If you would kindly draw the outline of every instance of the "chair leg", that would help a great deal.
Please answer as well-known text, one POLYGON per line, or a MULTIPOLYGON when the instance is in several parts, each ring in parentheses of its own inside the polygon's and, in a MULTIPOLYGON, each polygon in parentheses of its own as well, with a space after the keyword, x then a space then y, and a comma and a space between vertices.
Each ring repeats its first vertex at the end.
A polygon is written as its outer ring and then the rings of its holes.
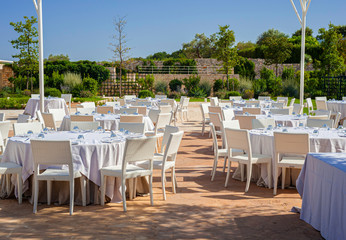
POLYGON ((238 163, 240 164, 241 174, 241 181, 244 182, 244 164, 238 163))
POLYGON ((271 162, 268 162, 267 165, 268 182, 268 187, 269 189, 272 188, 272 175, 271 166, 271 162))
POLYGON ((252 171, 252 164, 250 163, 248 164, 247 165, 247 180, 246 185, 245 192, 248 192, 250 184, 252 171))
POLYGON ((39 188, 38 179, 37 181, 36 177, 34 177, 34 200, 33 213, 35 214, 37 213, 38 197, 39 188))
POLYGON ((126 203, 126 190, 125 192, 126 184, 126 179, 124 178, 121 179, 122 188, 122 192, 123 208, 124 212, 128 211, 127 210, 126 203))
POLYGON ((165 172, 163 168, 161 176, 162 187, 163 199, 164 200, 166 200, 166 198, 165 185, 166 181, 165 172))
POLYGON ((11 174, 7 174, 5 175, 6 177, 6 187, 7 195, 10 195, 11 187, 11 174))
POLYGON ((176 194, 175 181, 175 169, 173 166, 171 169, 171 176, 172 186, 172 190, 173 194, 176 194))
POLYGON ((227 156, 225 156, 224 159, 223 172, 225 172, 226 165, 227 161, 227 156))
POLYGON ((82 198, 82 206, 86 206, 86 180, 85 176, 81 176, 80 179, 81 188, 82 198))
POLYGON ((278 169, 279 171, 278 167, 275 167, 274 172, 274 186, 273 195, 277 195, 277 191, 278 177, 278 169))
POLYGON ((218 160, 218 156, 216 154, 214 157, 213 168, 212 166, 211 177, 212 175, 211 181, 215 180, 214 179, 215 174, 216 172, 218 160))
POLYGON ((22 179, 22 173, 21 171, 17 174, 18 190, 18 200, 20 205, 22 202, 22 187, 23 189, 22 184, 23 184, 22 179))
POLYGON ((153 176, 151 172, 151 175, 149 177, 149 184, 150 198, 151 206, 155 205, 154 204, 153 199, 153 193, 152 188, 153 176))
POLYGON ((70 180, 70 215, 73 215, 74 205, 74 179, 70 180))
POLYGON ((105 194, 106 178, 108 176, 104 175, 103 175, 102 171, 101 173, 101 192, 100 203, 103 207, 104 206, 105 198, 105 194))
POLYGON ((286 169, 285 167, 282 167, 282 177, 281 188, 284 189, 285 187, 285 183, 286 169))
POLYGON ((229 180, 230 172, 231 165, 230 158, 227 158, 228 160, 227 177, 226 175, 225 187, 229 186, 228 185, 229 180))
POLYGON ((51 197, 52 185, 52 181, 48 180, 47 183, 47 205, 50 205, 51 203, 51 197))
POLYGON ((205 122, 203 121, 202 127, 202 131, 201 135, 203 136, 204 135, 205 127, 205 122))

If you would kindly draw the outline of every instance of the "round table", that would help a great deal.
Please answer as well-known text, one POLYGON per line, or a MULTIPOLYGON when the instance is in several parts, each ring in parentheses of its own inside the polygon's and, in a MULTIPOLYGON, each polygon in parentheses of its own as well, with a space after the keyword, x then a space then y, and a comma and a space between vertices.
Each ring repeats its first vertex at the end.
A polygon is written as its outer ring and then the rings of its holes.
MULTIPOLYGON (((51 140, 71 140, 71 144, 73 159, 74 169, 81 172, 90 181, 87 185, 90 196, 86 198, 91 202, 99 203, 99 193, 98 188, 101 183, 101 178, 100 169, 103 167, 122 164, 126 137, 140 137, 140 134, 134 134, 126 135, 123 133, 117 133, 118 136, 111 138, 111 132, 95 131, 65 131, 44 133, 44 139, 51 140), (78 135, 83 135, 84 140, 78 140, 78 135)), ((38 138, 37 134, 29 136, 17 136, 9 138, 6 149, 3 155, 2 162, 15 162, 23 167, 22 175, 24 184, 23 193, 29 189, 29 177, 33 174, 34 166, 30 142, 30 138, 38 138)), ((114 202, 121 202, 121 185, 120 181, 114 181, 114 178, 108 178, 106 185, 106 195, 114 202)), ((69 201, 69 190, 68 185, 63 185, 64 182, 58 182, 53 187, 54 191, 58 192, 59 203, 64 203, 69 201)), ((76 193, 76 202, 81 202, 81 195, 76 193)), ((41 201, 46 201, 45 196, 40 196, 41 201)), ((80 187, 75 187, 76 192, 80 191, 80 187)), ((12 183, 15 183, 16 178, 12 177, 12 183)), ((45 195, 45 191, 39 194, 45 195)), ((39 189, 45 189, 44 187, 39 189)))
MULTIPOLYGON (((68 108, 64 99, 62 98, 60 98, 48 97, 44 99, 44 110, 45 112, 49 112, 49 109, 63 109, 65 110, 65 114, 68 115, 69 113, 68 108)), ((32 116, 32 118, 36 118, 36 111, 40 110, 40 99, 34 98, 30 98, 28 101, 24 111, 24 115, 25 114, 32 116)))
MULTIPOLYGON (((94 120, 100 122, 100 126, 104 129, 109 130, 118 130, 119 128, 120 119, 120 115, 116 114, 93 114, 94 118, 94 120)), ((66 115, 63 120, 60 127, 59 131, 69 131, 70 129, 70 116, 66 115)), ((145 131, 153 131, 154 129, 154 125, 150 118, 144 115, 143 119, 145 127, 144 128, 145 131)))

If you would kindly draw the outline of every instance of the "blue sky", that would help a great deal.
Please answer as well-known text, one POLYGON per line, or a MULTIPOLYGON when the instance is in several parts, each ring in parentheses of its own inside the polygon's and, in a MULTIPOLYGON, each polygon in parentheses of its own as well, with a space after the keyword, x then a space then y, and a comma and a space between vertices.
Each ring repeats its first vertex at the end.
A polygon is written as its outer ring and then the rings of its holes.
MULTIPOLYGON (((61 0, 57 1, 43 0, 44 48, 45 59, 49 54, 68 54, 71 60, 81 60, 108 61, 112 59, 112 53, 109 49, 109 44, 112 40, 114 29, 113 21, 114 17, 126 15, 128 23, 126 29, 131 57, 145 57, 156 52, 163 51, 170 53, 181 48, 182 43, 191 41, 196 33, 203 33, 209 35, 218 31, 218 25, 224 25, 228 24, 235 33, 236 41, 250 41, 255 42, 259 34, 271 28, 277 29, 290 35, 300 27, 296 16, 289 0, 183 0, 155 0, 61 0)), ((32 0, 2 0, 0 7, 0 59, 11 60, 16 51, 11 45, 9 41, 15 39, 17 35, 9 24, 11 21, 16 22, 22 20, 24 16, 36 16, 32 0)), ((327 27, 330 22, 336 25, 346 25, 345 11, 346 7, 346 0, 340 0, 329 1, 323 0, 312 0, 307 17, 307 25, 314 30, 315 36, 319 28, 327 27)), ((299 1, 295 0, 296 6, 300 10, 299 1)))

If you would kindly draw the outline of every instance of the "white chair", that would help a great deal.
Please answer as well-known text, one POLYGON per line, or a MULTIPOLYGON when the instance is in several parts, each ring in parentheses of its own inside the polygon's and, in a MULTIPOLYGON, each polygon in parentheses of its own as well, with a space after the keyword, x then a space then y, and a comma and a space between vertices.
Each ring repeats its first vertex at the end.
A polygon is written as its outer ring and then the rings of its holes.
POLYGON ((208 106, 208 109, 209 113, 218 113, 220 116, 222 120, 224 120, 223 117, 223 111, 221 107, 217 106, 208 106))
POLYGON ((122 108, 118 109, 115 109, 114 112, 116 114, 133 114, 138 113, 137 110, 137 108, 122 108))
POLYGON ((342 100, 345 101, 346 101, 346 97, 342 97, 342 100))
POLYGON ((116 177, 120 178, 121 182, 121 186, 123 205, 124 212, 127 212, 126 201, 125 187, 126 179, 147 176, 149 176, 149 186, 151 205, 153 205, 152 179, 153 167, 153 161, 156 141, 156 137, 148 137, 144 138, 138 138, 126 139, 125 147, 121 166, 109 166, 101 168, 101 205, 104 205, 106 188, 106 177, 109 176, 116 177), (145 168, 140 167, 132 164, 141 161, 149 161, 145 168))
POLYGON ((292 98, 290 102, 289 106, 293 107, 295 102, 295 98, 292 98))
POLYGON ((125 95, 124 98, 126 100, 133 100, 137 98, 137 96, 135 95, 125 95))
POLYGON ((228 101, 220 100, 223 102, 219 102, 219 105, 217 106, 224 108, 228 107, 229 108, 233 107, 233 102, 232 101, 228 101))
POLYGON ((31 117, 30 115, 20 114, 19 114, 17 119, 17 123, 27 123, 32 122, 31 117))
POLYGON ((313 107, 312 101, 311 98, 306 98, 307 106, 309 114, 314 110, 313 107))
POLYGON ((142 115, 145 116, 147 115, 147 107, 145 106, 131 106, 128 108, 133 108, 137 109, 137 113, 142 115))
POLYGON ((325 101, 326 102, 327 101, 327 97, 325 96, 318 96, 320 97, 315 97, 315 101, 325 101))
POLYGON ((242 99, 242 97, 240 96, 229 96, 229 99, 232 101, 241 101, 242 99))
POLYGON ((55 121, 59 122, 63 121, 64 117, 65 117, 66 113, 64 109, 60 108, 61 109, 49 109, 48 112, 53 114, 54 116, 55 121))
POLYGON ((269 101, 271 99, 270 96, 258 96, 258 100, 263 101, 269 101))
POLYGON ((167 99, 167 95, 155 95, 155 98, 158 99, 167 99))
POLYGON ((337 112, 335 116, 334 123, 334 128, 338 128, 341 116, 341 113, 339 112, 337 112))
POLYGON ((39 99, 40 98, 40 94, 31 94, 31 98, 35 99, 39 99))
POLYGON ((211 112, 209 112, 209 115, 210 123, 212 123, 214 128, 215 128, 215 132, 217 136, 218 135, 222 136, 222 121, 221 117, 219 113, 211 112))
POLYGON ((244 150, 245 154, 233 156, 228 155, 228 170, 225 185, 227 188, 230 172, 231 161, 238 162, 241 166, 242 181, 243 179, 243 165, 246 165, 247 171, 247 180, 246 185, 245 192, 249 192, 248 191, 250 184, 252 172, 252 164, 267 164, 268 178, 269 188, 271 188, 271 164, 272 158, 270 155, 258 154, 253 154, 252 151, 250 139, 248 130, 238 129, 234 129, 226 128, 225 130, 227 138, 227 144, 228 152, 231 152, 230 149, 239 149, 244 150))
POLYGON ((5 113, 0 113, 0 121, 5 121, 5 113))
POLYGON ((156 109, 150 109, 148 115, 151 121, 155 124, 156 124, 157 120, 158 117, 161 111, 156 109))
POLYGON ((297 104, 293 104, 293 108, 292 113, 297 114, 302 114, 303 112, 303 105, 297 104))
POLYGON ((162 114, 163 113, 171 113, 172 111, 172 107, 169 105, 160 105, 159 108, 162 114))
POLYGON ((95 109, 96 107, 95 102, 85 102, 81 103, 78 107, 85 108, 91 108, 95 109))
POLYGON ((283 103, 285 107, 286 106, 288 105, 288 97, 277 97, 277 102, 279 103, 283 103))
POLYGON ((260 101, 258 100, 246 100, 245 105, 247 107, 260 107, 260 101))
POLYGON ((163 136, 164 132, 164 128, 168 125, 170 124, 172 114, 170 113, 160 113, 158 116, 154 131, 147 131, 145 134, 148 136, 157 136, 158 138, 163 136))
POLYGON ((257 107, 243 107, 243 114, 246 113, 256 115, 260 115, 261 113, 261 108, 257 107))
POLYGON ((204 135, 205 129, 205 125, 210 123, 209 114, 208 106, 210 106, 210 104, 208 103, 202 103, 204 104, 200 104, 200 106, 202 117, 202 130, 201 132, 202 136, 204 135))
MULTIPOLYGON (((223 156, 224 160, 225 163, 228 155, 227 150, 226 148, 219 148, 217 138, 217 132, 216 132, 214 124, 212 122, 208 125, 210 125, 210 130, 212 134, 213 141, 214 159, 214 160, 211 173, 211 181, 215 180, 214 179, 217 166, 218 158, 223 156)), ((225 167, 225 164, 224 165, 225 167)))
POLYGON ((231 109, 225 109, 227 110, 222 110, 223 116, 223 120, 225 121, 229 121, 234 120, 235 115, 233 110, 231 109))
POLYGON ((78 108, 77 107, 76 112, 79 112, 81 114, 89 114, 89 115, 93 113, 94 111, 95 113, 95 108, 78 108))
POLYGON ((282 189, 284 189, 285 178, 286 172, 286 168, 297 168, 301 169, 304 164, 305 158, 307 153, 310 152, 310 146, 309 135, 306 133, 288 133, 274 132, 274 141, 275 159, 273 168, 274 172, 274 187, 273 194, 276 195, 277 193, 277 188, 279 173, 279 168, 283 169, 282 170, 282 189))
POLYGON ((4 146, 6 146, 9 133, 9 131, 11 127, 11 125, 12 125, 10 121, 3 121, 5 122, 0 122, 0 132, 3 140, 4 146))
POLYGON ((307 122, 306 126, 309 127, 314 127, 321 128, 325 125, 330 128, 333 128, 334 124, 334 120, 332 119, 312 119, 308 118, 307 121, 307 122))
POLYGON ((70 121, 81 122, 83 121, 88 122, 93 122, 94 120, 94 116, 90 115, 70 115, 70 121))
POLYGON ((33 156, 34 166, 34 202, 33 213, 37 213, 37 210, 39 187, 38 181, 47 181, 47 204, 50 205, 51 201, 52 181, 68 181, 70 186, 70 215, 74 214, 73 213, 74 201, 74 179, 79 177, 81 182, 82 202, 83 206, 86 206, 86 179, 79 171, 75 171, 73 167, 73 163, 71 146, 71 142, 65 140, 61 141, 57 140, 35 140, 31 139, 31 147, 33 156), (63 169, 51 168, 53 169, 47 168, 44 172, 40 173, 40 165, 51 166, 68 165, 68 169, 64 168, 63 169))
POLYGON ((164 131, 161 144, 161 148, 159 153, 155 153, 154 158, 157 155, 162 157, 165 150, 166 144, 167 146, 168 140, 169 138, 171 133, 174 133, 179 132, 179 128, 175 126, 167 125, 166 124, 164 131))
POLYGON ((130 131, 128 132, 137 133, 144 134, 145 127, 144 129, 144 123, 140 123, 126 122, 120 122, 119 125, 119 129, 122 129, 130 131))
POLYGON ((120 122, 126 122, 141 123, 143 122, 143 115, 120 115, 120 122))
POLYGON ((33 122, 29 123, 14 123, 13 125, 14 135, 24 135, 28 133, 28 131, 32 131, 35 135, 35 133, 39 133, 43 130, 42 125, 40 122, 33 122))
POLYGON ((283 109, 276 109, 272 108, 274 109, 270 109, 271 114, 275 114, 273 115, 277 114, 286 115, 290 115, 290 109, 287 108, 283 109))
POLYGON ((342 127, 343 126, 345 129, 346 127, 346 119, 345 121, 344 119, 342 127))
POLYGON ((326 101, 324 100, 315 100, 316 105, 316 109, 319 110, 328 110, 326 101))
POLYGON ((184 121, 184 115, 185 113, 185 117, 188 122, 188 106, 190 98, 185 97, 187 98, 182 98, 181 100, 182 102, 179 107, 178 106, 177 112, 180 113, 180 117, 182 122, 184 121))
POLYGON ((283 109, 284 105, 284 103, 283 102, 280 102, 276 103, 272 103, 271 107, 274 108, 283 109))
MULTIPOLYGON (((166 200, 166 193, 165 189, 166 177, 165 172, 170 169, 171 173, 172 188, 174 195, 176 192, 176 184, 175 167, 175 163, 179 147, 184 133, 183 131, 178 131, 180 132, 172 133, 170 134, 163 154, 162 157, 160 157, 154 156, 153 167, 153 169, 160 169, 161 171, 161 179, 163 196, 163 200, 166 200)), ((138 166, 145 166, 142 164, 138 166)))
POLYGON ((40 110, 37 110, 36 113, 37 119, 42 125, 44 129, 45 127, 44 120, 42 114, 40 110))
POLYGON ((106 106, 110 106, 114 108, 115 107, 120 107, 120 103, 118 102, 106 102, 105 104, 106 106))
POLYGON ((162 99, 160 103, 168 103, 166 104, 171 105, 172 109, 176 108, 175 107, 175 103, 176 104, 174 99, 162 99))
POLYGON ((149 103, 147 100, 143 101, 140 100, 142 99, 137 99, 135 104, 132 103, 133 106, 142 106, 151 107, 152 105, 152 104, 149 100, 149 103))
POLYGON ((211 97, 210 100, 210 105, 214 107, 218 106, 219 104, 219 102, 218 97, 211 97))
POLYGON ((332 112, 328 110, 314 110, 312 113, 316 116, 327 116, 327 119, 330 119, 332 112))
POLYGON ((162 106, 165 105, 166 106, 167 105, 171 105, 165 102, 158 102, 158 106, 162 106))
POLYGON ((17 176, 17 187, 18 199, 18 203, 21 204, 22 202, 22 191, 23 187, 22 186, 23 182, 22 177, 22 167, 19 165, 15 163, 11 162, 0 162, 0 175, 5 175, 6 179, 6 190, 8 194, 11 190, 10 186, 11 182, 11 174, 16 174, 17 176))
POLYGON ((256 119, 256 116, 252 115, 253 116, 249 115, 250 116, 244 115, 235 115, 235 120, 238 120, 240 125, 240 128, 243 129, 251 130, 252 128, 252 119, 256 119))
POLYGON ((114 108, 111 106, 99 106, 96 108, 96 112, 100 114, 110 114, 114 113, 114 108))
POLYGON ((44 121, 44 125, 46 128, 50 128, 56 131, 57 130, 56 123, 54 117, 55 116, 51 113, 42 113, 41 115, 44 121))
POLYGON ((100 122, 96 121, 92 122, 83 121, 77 122, 79 121, 71 121, 70 124, 70 129, 72 130, 77 126, 79 130, 97 130, 100 125, 100 122))
POLYGON ((268 128, 269 125, 272 125, 270 126, 275 127, 275 120, 272 118, 268 118, 266 119, 252 119, 252 129, 264 128, 268 128))
POLYGON ((64 99, 67 104, 68 102, 69 112, 71 112, 72 97, 72 94, 61 94, 61 98, 62 98, 64 99))

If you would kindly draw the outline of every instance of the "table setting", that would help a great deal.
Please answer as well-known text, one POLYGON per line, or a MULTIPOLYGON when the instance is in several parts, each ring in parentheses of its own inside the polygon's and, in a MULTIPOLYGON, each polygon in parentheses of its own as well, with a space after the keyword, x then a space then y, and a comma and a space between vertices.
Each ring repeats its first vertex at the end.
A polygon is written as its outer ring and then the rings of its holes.
MULTIPOLYGON (((69 113, 69 111, 66 102, 63 98, 53 97, 52 97, 49 96, 44 98, 44 112, 49 112, 49 109, 63 109, 65 110, 65 114, 68 115, 69 113)), ((24 111, 24 114, 29 115, 33 118, 35 119, 37 118, 36 113, 39 109, 40 111, 40 98, 30 98, 28 101, 24 111)))

